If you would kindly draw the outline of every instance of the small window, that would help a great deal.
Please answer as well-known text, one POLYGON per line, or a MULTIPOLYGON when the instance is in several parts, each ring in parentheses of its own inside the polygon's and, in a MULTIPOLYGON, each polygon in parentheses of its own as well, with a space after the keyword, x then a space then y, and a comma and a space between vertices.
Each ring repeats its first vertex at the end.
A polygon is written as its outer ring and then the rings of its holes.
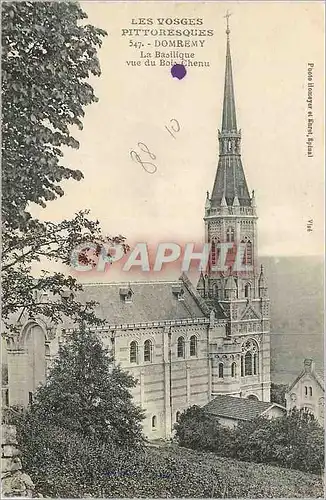
POLYGON ((218 370, 219 378, 223 378, 224 376, 224 367, 223 363, 219 363, 218 370))
POLYGON ((177 411, 176 414, 176 422, 179 422, 180 418, 180 413, 181 415, 180 411, 177 411))
POLYGON ((138 363, 138 345, 136 341, 132 341, 130 344, 130 363, 138 363))
POLYGON ((179 337, 177 341, 177 357, 180 358, 184 358, 185 356, 185 342, 183 337, 179 337))
POLYGON ((190 356, 197 356, 197 337, 194 335, 190 337, 190 356))
POLYGON ((251 287, 249 283, 248 282, 245 286, 244 290, 245 298, 250 298, 251 291, 251 287))
POLYGON ((250 265, 253 263, 252 252, 252 243, 248 240, 243 240, 240 242, 246 244, 245 248, 243 260, 243 264, 246 265, 250 265))
POLYGON ((308 393, 308 388, 309 387, 305 386, 305 394, 307 397, 308 393))
POLYGON ((236 364, 234 361, 231 366, 231 375, 234 379, 236 376, 236 364))
POLYGON ((245 357, 241 356, 241 377, 245 376, 244 375, 244 358, 245 357))
POLYGON ((154 414, 154 416, 152 416, 152 421, 151 419, 152 425, 152 429, 156 429, 157 425, 157 418, 154 414))
POLYGON ((258 371, 258 362, 257 353, 254 353, 253 358, 253 374, 256 375, 257 375, 258 371))
POLYGON ((312 387, 309 387, 309 392, 311 398, 313 394, 313 390, 312 387))
POLYGON ((33 401, 33 393, 31 392, 28 393, 29 399, 29 405, 32 405, 33 401))
POLYGON ((8 389, 4 389, 3 394, 4 394, 4 398, 2 399, 4 399, 3 404, 5 407, 9 407, 9 391, 8 389))
POLYGON ((214 267, 216 264, 216 247, 215 240, 212 240, 211 249, 211 265, 214 267))
POLYGON ((152 348, 152 344, 151 340, 146 340, 144 343, 144 361, 147 362, 152 362, 152 353, 153 349, 152 348))
POLYGON ((227 230, 226 234, 227 238, 227 242, 234 242, 235 236, 235 232, 234 228, 230 227, 227 230))

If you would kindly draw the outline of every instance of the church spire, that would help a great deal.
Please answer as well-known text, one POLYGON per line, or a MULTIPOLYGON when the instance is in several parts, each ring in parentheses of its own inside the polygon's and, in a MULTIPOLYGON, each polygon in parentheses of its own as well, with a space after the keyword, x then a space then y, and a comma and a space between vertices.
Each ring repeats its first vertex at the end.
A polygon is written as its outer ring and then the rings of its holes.
POLYGON ((225 74, 224 95, 223 109, 222 122, 222 131, 232 131, 237 132, 236 114, 234 92, 232 70, 232 65, 230 47, 230 38, 229 17, 232 15, 227 11, 226 17, 224 16, 227 20, 227 27, 226 31, 227 37, 226 60, 225 74))
POLYGON ((244 207, 251 207, 251 200, 243 168, 241 160, 240 148, 241 142, 241 131, 237 129, 237 125, 231 57, 229 18, 231 14, 228 11, 225 17, 227 20, 226 39, 226 59, 222 123, 221 130, 218 135, 219 141, 219 162, 211 198, 211 209, 219 208, 225 200, 228 207, 232 207, 235 201, 237 206, 244 207))

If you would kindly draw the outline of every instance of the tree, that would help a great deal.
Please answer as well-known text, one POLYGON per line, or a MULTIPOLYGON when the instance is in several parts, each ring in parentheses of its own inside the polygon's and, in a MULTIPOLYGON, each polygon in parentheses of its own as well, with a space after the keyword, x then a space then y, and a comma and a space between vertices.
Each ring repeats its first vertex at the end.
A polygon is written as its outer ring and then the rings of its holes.
POLYGON ((32 264, 43 260, 48 268, 49 260, 70 266, 71 254, 76 246, 82 243, 86 249, 79 256, 84 263, 92 263, 102 250, 102 243, 113 244, 124 243, 123 236, 111 237, 102 235, 98 221, 89 220, 87 211, 78 212, 72 220, 65 220, 57 224, 31 218, 31 207, 34 203, 46 208, 47 202, 64 195, 61 183, 67 179, 81 180, 83 174, 66 166, 63 161, 65 148, 79 148, 79 142, 71 135, 74 128, 83 128, 84 107, 98 100, 88 80, 91 75, 97 76, 101 74, 97 53, 107 32, 85 23, 87 16, 76 2, 2 2, 2 178, 3 194, 2 198, 3 280, 3 318, 9 330, 19 329, 19 321, 24 313, 29 319, 42 316, 57 324, 64 314, 74 320, 80 318, 93 325, 100 322, 93 312, 94 303, 80 304, 75 294, 81 287, 73 277, 56 272, 43 271, 39 279, 35 279, 32 272, 32 264), (98 246, 91 257, 87 248, 95 242, 98 246), (46 303, 39 298, 45 293, 49 296, 46 303))
POLYGON ((186 410, 180 415, 179 420, 174 426, 176 433, 176 438, 179 445, 182 446, 198 450, 216 451, 218 447, 221 453, 226 445, 228 445, 228 440, 227 438, 228 430, 223 428, 215 417, 210 415, 201 407, 194 405, 186 410))
POLYGON ((37 422, 45 422, 49 425, 60 427, 81 435, 88 436, 107 443, 113 443, 119 446, 140 446, 144 441, 141 424, 144 417, 143 410, 134 404, 130 391, 137 383, 133 377, 114 365, 109 353, 96 334, 82 327, 79 331, 74 331, 64 345, 60 347, 58 357, 50 371, 45 384, 36 391, 32 406, 27 413, 27 418, 37 422))
POLYGON ((3 191, 2 206, 4 223, 12 228, 24 227, 30 215, 27 209, 29 203, 33 202, 45 207, 47 202, 65 194, 59 183, 64 179, 72 178, 79 181, 83 176, 79 170, 75 171, 61 164, 60 160, 63 156, 63 147, 79 148, 79 144, 71 133, 71 126, 83 127, 81 119, 84 115, 84 107, 98 100, 87 80, 91 74, 97 76, 101 75, 97 52, 107 32, 81 22, 87 17, 76 2, 3 2, 2 7, 2 101, 3 123, 2 133, 3 149, 3 191))
POLYGON ((288 386, 284 384, 278 384, 272 383, 271 386, 271 402, 272 402, 276 403, 285 407, 286 405, 286 401, 285 396, 288 386))

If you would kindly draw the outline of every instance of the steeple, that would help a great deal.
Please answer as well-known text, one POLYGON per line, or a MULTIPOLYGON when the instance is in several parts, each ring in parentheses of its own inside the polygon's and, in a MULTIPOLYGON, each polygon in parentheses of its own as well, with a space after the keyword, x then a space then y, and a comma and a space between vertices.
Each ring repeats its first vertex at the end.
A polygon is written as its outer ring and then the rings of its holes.
POLYGON ((226 61, 225 73, 224 96, 223 106, 222 125, 222 131, 237 131, 236 114, 232 71, 232 65, 230 47, 230 40, 229 36, 230 32, 229 25, 229 18, 231 14, 227 13, 225 17, 227 18, 227 28, 226 32, 227 36, 226 61))
POLYGON ((251 207, 251 200, 241 160, 240 150, 241 138, 241 131, 237 129, 236 111, 233 80, 230 44, 230 37, 229 18, 231 14, 227 13, 226 17, 227 21, 227 26, 226 33, 227 37, 226 44, 226 58, 222 123, 222 127, 218 134, 219 142, 219 162, 211 198, 211 207, 216 208, 220 207, 224 196, 226 200, 227 206, 231 207, 237 197, 236 204, 239 202, 240 207, 251 207))

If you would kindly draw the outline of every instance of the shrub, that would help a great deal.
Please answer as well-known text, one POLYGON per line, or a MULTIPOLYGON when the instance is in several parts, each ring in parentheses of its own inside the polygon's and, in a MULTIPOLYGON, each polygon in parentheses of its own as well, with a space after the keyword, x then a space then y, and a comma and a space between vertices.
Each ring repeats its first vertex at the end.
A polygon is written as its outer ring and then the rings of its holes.
POLYGON ((175 425, 177 442, 182 446, 198 450, 210 450, 221 456, 229 457, 247 461, 270 464, 321 474, 324 468, 324 433, 322 428, 309 412, 295 409, 280 418, 270 419, 258 417, 250 421, 242 422, 234 429, 223 428, 213 416, 207 414, 204 409, 197 407, 191 407, 181 415, 179 423, 175 425))

